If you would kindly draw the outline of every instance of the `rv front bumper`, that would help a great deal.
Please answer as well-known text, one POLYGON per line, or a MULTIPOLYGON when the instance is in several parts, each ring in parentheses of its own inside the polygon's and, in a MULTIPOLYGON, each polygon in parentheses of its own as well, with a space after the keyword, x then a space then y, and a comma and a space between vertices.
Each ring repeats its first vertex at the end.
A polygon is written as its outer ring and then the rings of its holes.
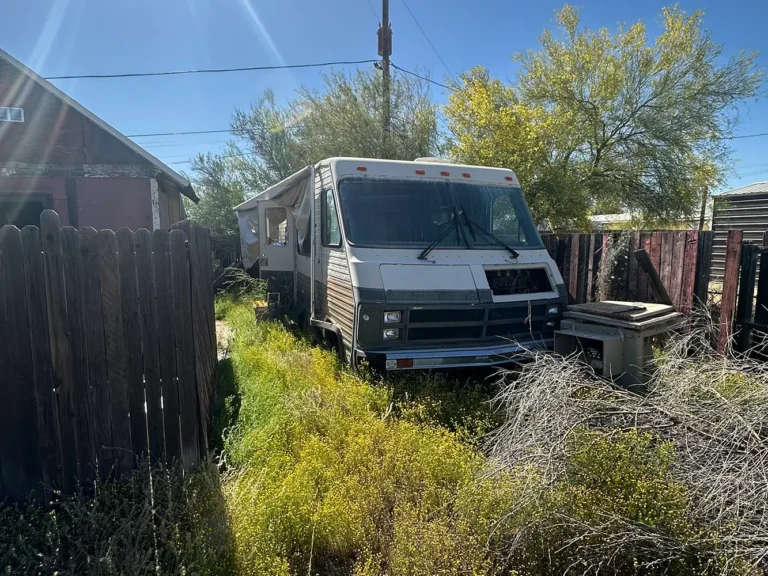
POLYGON ((447 348, 419 350, 402 350, 383 352, 369 352, 357 351, 358 357, 366 360, 372 365, 381 367, 388 371, 444 369, 472 367, 495 366, 525 360, 530 357, 530 351, 552 349, 554 343, 554 339, 544 339, 534 342, 512 343, 485 347, 447 348))

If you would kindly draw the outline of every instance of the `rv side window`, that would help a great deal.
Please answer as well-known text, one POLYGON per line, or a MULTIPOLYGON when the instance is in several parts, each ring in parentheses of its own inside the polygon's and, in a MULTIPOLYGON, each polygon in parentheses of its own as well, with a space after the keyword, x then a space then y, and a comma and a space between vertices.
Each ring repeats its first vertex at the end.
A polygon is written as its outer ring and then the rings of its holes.
POLYGON ((327 190, 324 194, 324 198, 323 207, 324 211, 323 228, 323 246, 337 247, 341 245, 341 235, 338 217, 335 205, 335 201, 332 190, 327 190))
POLYGON ((267 244, 274 246, 285 246, 287 243, 287 212, 285 208, 281 207, 270 207, 265 210, 267 237, 267 244))

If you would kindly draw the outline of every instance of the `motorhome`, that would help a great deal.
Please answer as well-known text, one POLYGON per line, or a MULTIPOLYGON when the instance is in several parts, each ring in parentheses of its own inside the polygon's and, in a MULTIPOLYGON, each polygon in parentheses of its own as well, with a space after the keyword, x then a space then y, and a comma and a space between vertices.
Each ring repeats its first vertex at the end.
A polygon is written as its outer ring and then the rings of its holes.
POLYGON ((335 346, 344 360, 357 367, 363 361, 386 370, 434 369, 494 365, 515 361, 532 349, 550 348, 568 299, 561 275, 543 245, 513 170, 463 165, 433 159, 394 161, 356 158, 331 158, 307 167, 236 207, 245 266, 266 281, 269 293, 289 315, 335 346))

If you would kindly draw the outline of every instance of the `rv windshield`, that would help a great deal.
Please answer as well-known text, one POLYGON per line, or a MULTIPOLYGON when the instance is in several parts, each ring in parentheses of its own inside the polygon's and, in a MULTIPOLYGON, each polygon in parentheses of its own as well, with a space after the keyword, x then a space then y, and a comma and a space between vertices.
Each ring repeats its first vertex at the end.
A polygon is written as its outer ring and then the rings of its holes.
MULTIPOLYGON (((346 235, 350 243, 363 246, 425 247, 440 237, 454 222, 454 210, 464 212, 473 221, 489 231, 509 246, 518 249, 543 248, 534 223, 525 203, 520 189, 489 185, 455 182, 400 180, 343 179, 339 184, 339 194, 346 235)), ((483 234, 474 234, 465 227, 463 233, 451 233, 442 240, 437 248, 465 248, 464 237, 472 248, 498 248, 497 243, 483 234)))

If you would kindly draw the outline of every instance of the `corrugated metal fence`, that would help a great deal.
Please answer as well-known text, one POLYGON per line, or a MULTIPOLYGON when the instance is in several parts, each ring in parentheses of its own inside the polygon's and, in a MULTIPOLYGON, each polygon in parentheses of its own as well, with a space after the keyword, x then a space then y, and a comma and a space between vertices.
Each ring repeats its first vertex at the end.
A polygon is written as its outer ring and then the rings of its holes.
POLYGON ((60 228, 57 213, 47 210, 42 216, 40 229, 30 226, 20 230, 10 225, 0 229, 0 498, 20 499, 32 494, 40 497, 48 487, 67 493, 97 478, 105 480, 133 470, 141 454, 194 467, 205 453, 216 351, 209 230, 185 223, 175 230, 137 231, 60 228))
POLYGON ((765 194, 736 194, 725 197, 714 197, 713 204, 713 223, 712 228, 714 232, 712 263, 712 278, 722 279, 725 271, 725 259, 727 235, 729 230, 739 230, 743 232, 743 241, 760 245, 763 241, 763 236, 768 230, 768 193, 765 194))

